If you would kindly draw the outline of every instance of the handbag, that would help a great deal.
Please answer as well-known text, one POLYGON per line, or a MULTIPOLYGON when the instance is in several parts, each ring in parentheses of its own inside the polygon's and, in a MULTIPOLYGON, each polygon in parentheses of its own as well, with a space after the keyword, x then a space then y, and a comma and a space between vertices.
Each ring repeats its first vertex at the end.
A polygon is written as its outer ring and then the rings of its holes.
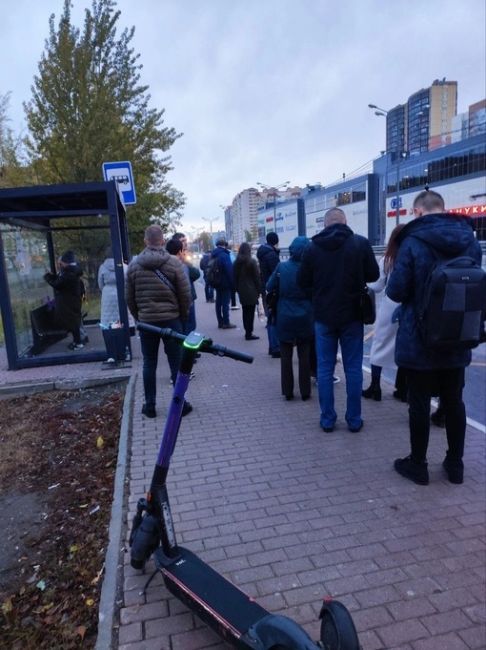
POLYGON ((364 324, 374 324, 376 317, 376 306, 375 293, 372 289, 365 285, 361 293, 360 298, 360 308, 361 312, 362 320, 364 324))

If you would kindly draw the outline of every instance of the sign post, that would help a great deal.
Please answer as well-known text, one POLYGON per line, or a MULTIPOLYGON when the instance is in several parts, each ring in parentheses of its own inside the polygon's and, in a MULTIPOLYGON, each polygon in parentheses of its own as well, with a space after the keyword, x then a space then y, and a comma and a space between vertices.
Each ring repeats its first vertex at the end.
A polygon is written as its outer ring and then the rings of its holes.
POLYGON ((123 201, 125 205, 132 205, 137 203, 131 163, 128 161, 120 161, 118 162, 104 162, 102 165, 103 176, 105 181, 109 181, 114 180, 117 184, 119 190, 123 201))

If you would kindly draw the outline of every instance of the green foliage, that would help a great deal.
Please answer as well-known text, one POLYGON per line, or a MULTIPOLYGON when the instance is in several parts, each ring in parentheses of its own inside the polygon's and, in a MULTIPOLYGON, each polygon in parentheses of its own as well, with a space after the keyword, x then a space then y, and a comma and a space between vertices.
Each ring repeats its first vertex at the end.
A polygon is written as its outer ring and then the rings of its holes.
POLYGON ((8 187, 21 185, 25 182, 26 176, 25 171, 21 163, 21 143, 20 139, 15 137, 13 132, 9 126, 8 109, 10 94, 0 95, 0 187, 8 187))
POLYGON ((138 205, 128 207, 130 240, 134 249, 139 249, 145 227, 154 219, 166 229, 173 213, 177 219, 184 202, 184 196, 167 182, 166 175, 171 168, 170 158, 166 153, 181 134, 164 125, 164 110, 149 107, 148 87, 140 83, 141 63, 131 44, 135 28, 116 33, 120 13, 114 0, 93 0, 91 11, 87 8, 82 31, 71 24, 70 1, 66 0, 57 27, 54 14, 49 18, 49 34, 31 90, 33 98, 24 105, 29 131, 26 144, 36 183, 66 183, 100 181, 103 161, 130 160, 133 166, 138 205))

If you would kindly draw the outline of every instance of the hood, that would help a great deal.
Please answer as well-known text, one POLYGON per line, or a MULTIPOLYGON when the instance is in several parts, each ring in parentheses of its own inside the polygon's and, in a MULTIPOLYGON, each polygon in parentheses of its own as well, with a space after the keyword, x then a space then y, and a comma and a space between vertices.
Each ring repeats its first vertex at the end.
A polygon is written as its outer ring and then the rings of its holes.
POLYGON ((103 267, 108 271, 110 272, 114 272, 115 270, 115 265, 114 258, 106 258, 103 263, 103 267))
POLYGON ((302 257, 304 250, 309 243, 309 239, 304 236, 300 236, 295 238, 290 245, 289 248, 290 257, 296 261, 300 261, 302 257))
POLYGON ((224 247, 218 246, 212 252, 211 257, 218 257, 226 255, 230 256, 230 251, 224 247))
POLYGON ((312 242, 321 248, 328 250, 336 250, 342 247, 349 237, 353 236, 353 232, 346 224, 333 224, 312 237, 312 242))
POLYGON ((408 236, 413 237, 424 242, 440 254, 446 257, 451 257, 460 255, 471 243, 474 236, 469 218, 464 216, 448 213, 439 213, 419 217, 405 226, 401 231, 398 238, 398 243, 408 236))
POLYGON ((171 257, 163 247, 146 247, 137 257, 136 262, 144 268, 152 270, 165 264, 171 257))
POLYGON ((270 254, 274 254, 276 251, 274 247, 267 243, 264 243, 258 248, 257 253, 257 259, 259 260, 263 259, 266 255, 270 254))

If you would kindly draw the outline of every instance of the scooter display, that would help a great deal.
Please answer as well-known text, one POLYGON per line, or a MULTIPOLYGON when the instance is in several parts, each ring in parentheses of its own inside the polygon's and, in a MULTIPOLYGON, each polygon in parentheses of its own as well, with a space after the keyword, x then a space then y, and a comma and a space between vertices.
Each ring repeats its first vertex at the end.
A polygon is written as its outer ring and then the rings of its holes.
POLYGON ((139 322, 137 328, 159 335, 163 339, 177 340, 183 347, 182 360, 174 389, 149 491, 145 498, 139 499, 130 534, 131 566, 144 571, 147 560, 153 555, 156 569, 145 585, 144 592, 158 571, 162 574, 167 589, 183 602, 226 641, 243 650, 353 650, 361 650, 352 616, 341 602, 325 598, 320 612, 321 626, 319 642, 314 642, 298 624, 285 616, 271 614, 188 549, 178 545, 171 513, 166 482, 171 458, 175 448, 185 399, 196 354, 207 353, 251 364, 254 357, 213 343, 211 339, 195 331, 186 336, 174 331, 139 322))

